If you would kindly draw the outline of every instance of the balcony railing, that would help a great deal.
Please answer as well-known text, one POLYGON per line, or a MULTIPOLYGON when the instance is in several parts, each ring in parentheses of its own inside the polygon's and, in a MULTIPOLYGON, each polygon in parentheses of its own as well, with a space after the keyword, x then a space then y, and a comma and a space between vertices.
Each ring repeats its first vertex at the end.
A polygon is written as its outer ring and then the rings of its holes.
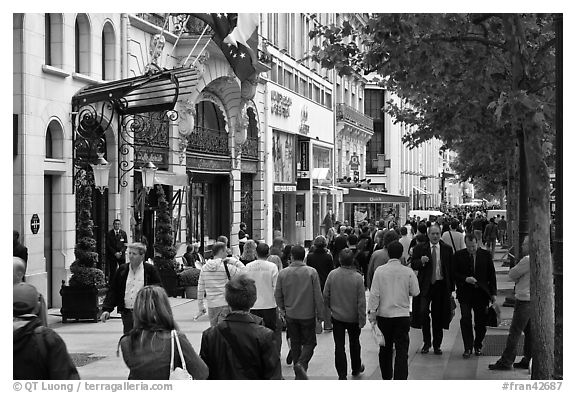
POLYGON ((250 137, 246 139, 246 140, 242 145, 241 149, 242 155, 242 157, 249 158, 257 159, 258 157, 258 138, 250 138, 250 137))
POLYGON ((188 151, 192 151, 202 153, 207 153, 227 156, 230 152, 229 147, 228 134, 225 132, 202 127, 194 127, 194 131, 188 136, 188 151))
POLYGON ((366 130, 373 131, 373 119, 370 117, 365 115, 359 111, 353 108, 346 104, 342 103, 336 103, 336 121, 346 121, 366 130))
POLYGON ((146 21, 152 24, 161 28, 164 27, 165 23, 164 14, 152 13, 136 13, 137 17, 146 21))

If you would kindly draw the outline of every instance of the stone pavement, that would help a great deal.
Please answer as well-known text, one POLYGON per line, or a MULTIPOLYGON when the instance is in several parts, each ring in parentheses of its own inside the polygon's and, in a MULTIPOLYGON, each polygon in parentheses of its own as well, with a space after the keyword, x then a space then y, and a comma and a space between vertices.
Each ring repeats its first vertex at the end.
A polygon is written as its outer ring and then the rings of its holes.
MULTIPOLYGON (((411 329, 409 353, 409 380, 514 380, 531 379, 527 370, 495 371, 488 370, 488 364, 495 362, 499 356, 473 356, 469 359, 462 359, 463 346, 459 325, 460 313, 458 309, 448 331, 444 331, 443 354, 439 356, 432 353, 422 355, 419 351, 422 345, 422 336, 420 330, 411 329)), ((121 357, 117 355, 117 344, 122 332, 122 323, 119 315, 113 313, 111 319, 105 323, 73 322, 62 324, 58 309, 50 309, 49 314, 49 323, 65 341, 69 352, 84 364, 78 368, 81 379, 126 379, 129 372, 121 357)), ((187 336, 194 348, 199 351, 202 332, 210 326, 205 315, 195 322, 193 319, 197 312, 197 300, 170 298, 175 318, 180 328, 187 336)), ((337 376, 334 365, 333 342, 332 333, 325 332, 317 335, 318 343, 313 357, 309 365, 309 379, 336 380, 337 376)), ((370 380, 381 379, 378 363, 378 347, 375 343, 368 322, 361 334, 362 357, 366 372, 357 377, 349 379, 370 380)), ((503 268, 501 258, 506 255, 505 251, 498 249, 495 257, 499 291, 497 303, 502 306, 505 295, 510 293, 514 283, 507 282, 507 268, 503 268)), ((286 365, 285 358, 289 351, 283 334, 282 357, 282 370, 285 380, 294 379, 294 374, 291 366, 286 365)), ((507 335, 507 325, 497 328, 489 328, 487 337, 494 335, 507 335)), ((501 306, 503 325, 511 319, 513 308, 501 306)))

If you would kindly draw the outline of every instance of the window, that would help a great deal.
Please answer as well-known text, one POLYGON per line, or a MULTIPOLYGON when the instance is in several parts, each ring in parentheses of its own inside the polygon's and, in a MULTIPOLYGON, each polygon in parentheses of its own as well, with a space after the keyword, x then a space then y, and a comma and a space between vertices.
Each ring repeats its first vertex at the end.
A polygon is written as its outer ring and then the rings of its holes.
POLYGON ((62 52, 63 54, 63 23, 61 14, 45 14, 45 64, 56 67, 61 68, 63 67, 62 52))
POLYGON ((49 126, 46 133, 45 144, 45 158, 53 158, 53 150, 52 148, 53 144, 52 137, 52 133, 50 128, 49 126))
POLYGON ((198 126, 209 129, 222 131, 223 133, 225 130, 225 124, 223 115, 220 109, 213 103, 209 101, 200 101, 196 106, 197 118, 197 122, 198 126))
POLYGON ((49 159, 53 158, 57 158, 59 159, 63 158, 63 132, 61 124, 55 120, 51 120, 46 130, 45 141, 45 158, 49 159))
POLYGON ((90 56, 91 52, 90 43, 90 30, 88 17, 84 14, 78 14, 75 23, 75 72, 86 75, 90 75, 90 56))
POLYGON ((113 28, 111 23, 107 22, 104 26, 102 33, 102 74, 102 80, 115 80, 115 36, 113 28))
POLYGON ((289 89, 292 90, 294 90, 294 80, 292 72, 291 73, 289 69, 284 69, 284 86, 289 89))
POLYGON ((273 62, 271 69, 271 79, 272 81, 277 83, 278 81, 278 64, 277 62, 273 62))
POLYGON ((257 139, 258 137, 258 129, 256 117, 253 108, 248 108, 247 111, 248 118, 247 137, 257 139))
POLYGON ((331 92, 328 92, 328 90, 325 94, 326 98, 325 99, 325 104, 328 108, 332 108, 332 96, 331 92))

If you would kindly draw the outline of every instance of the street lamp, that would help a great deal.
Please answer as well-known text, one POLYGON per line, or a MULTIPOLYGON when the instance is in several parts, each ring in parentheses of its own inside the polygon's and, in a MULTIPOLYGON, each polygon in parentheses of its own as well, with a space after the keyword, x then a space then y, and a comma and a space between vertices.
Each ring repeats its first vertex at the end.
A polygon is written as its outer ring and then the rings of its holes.
POLYGON ((153 187, 154 183, 154 177, 157 170, 157 168, 152 162, 148 162, 146 165, 141 168, 142 172, 142 180, 143 186, 146 191, 147 194, 152 187, 153 187))
POLYGON ((103 194, 105 189, 108 187, 109 177, 109 173, 111 164, 106 161, 103 157, 104 153, 98 153, 98 158, 95 164, 90 164, 93 170, 95 186, 103 194))

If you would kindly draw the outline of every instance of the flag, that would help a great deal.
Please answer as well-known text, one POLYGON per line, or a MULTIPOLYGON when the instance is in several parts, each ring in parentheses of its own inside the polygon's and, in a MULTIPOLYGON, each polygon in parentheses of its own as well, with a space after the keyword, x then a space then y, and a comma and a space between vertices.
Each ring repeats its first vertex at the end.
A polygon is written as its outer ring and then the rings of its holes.
POLYGON ((221 49, 237 77, 242 81, 252 78, 256 75, 258 62, 256 57, 258 42, 258 14, 216 13, 194 13, 190 15, 203 21, 209 25, 214 32, 213 39, 221 49))

